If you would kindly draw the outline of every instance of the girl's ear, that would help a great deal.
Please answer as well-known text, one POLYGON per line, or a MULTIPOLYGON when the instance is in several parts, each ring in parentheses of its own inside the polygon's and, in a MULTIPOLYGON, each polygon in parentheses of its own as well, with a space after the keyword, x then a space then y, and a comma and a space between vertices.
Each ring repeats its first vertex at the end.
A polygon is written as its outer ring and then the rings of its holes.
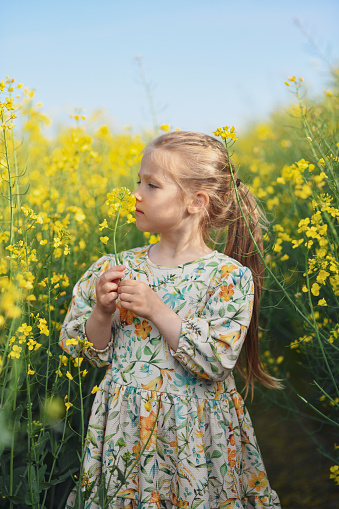
POLYGON ((198 191, 200 192, 197 192, 194 198, 190 202, 187 207, 187 210, 189 214, 196 214, 201 212, 206 209, 207 209, 209 202, 209 196, 207 192, 203 191, 198 191))

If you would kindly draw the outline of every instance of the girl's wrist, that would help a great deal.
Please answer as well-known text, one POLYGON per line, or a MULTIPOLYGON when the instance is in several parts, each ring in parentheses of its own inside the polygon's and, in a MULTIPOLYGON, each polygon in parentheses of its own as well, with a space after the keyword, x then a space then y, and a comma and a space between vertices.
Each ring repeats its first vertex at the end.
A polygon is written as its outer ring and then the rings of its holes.
POLYGON ((113 314, 113 312, 106 312, 104 311, 96 304, 93 309, 91 315, 92 316, 102 324, 109 323, 111 322, 113 314))

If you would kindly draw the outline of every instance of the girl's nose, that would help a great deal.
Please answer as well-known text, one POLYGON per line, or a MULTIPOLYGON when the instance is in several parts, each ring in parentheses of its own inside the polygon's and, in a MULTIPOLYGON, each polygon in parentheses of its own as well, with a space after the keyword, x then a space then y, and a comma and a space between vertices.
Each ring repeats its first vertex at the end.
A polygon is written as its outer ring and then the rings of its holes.
POLYGON ((139 190, 139 186, 137 189, 132 192, 132 193, 135 197, 137 201, 141 201, 141 196, 139 190))

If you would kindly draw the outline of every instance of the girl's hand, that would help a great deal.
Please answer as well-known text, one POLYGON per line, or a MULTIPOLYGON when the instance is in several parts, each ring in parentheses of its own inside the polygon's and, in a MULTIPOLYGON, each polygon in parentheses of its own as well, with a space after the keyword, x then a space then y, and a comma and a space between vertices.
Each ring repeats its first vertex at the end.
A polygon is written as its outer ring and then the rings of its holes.
POLYGON ((116 301, 118 297, 118 289, 120 282, 124 275, 125 268, 124 264, 119 266, 112 267, 104 272, 98 279, 96 285, 96 307, 102 314, 107 315, 111 315, 115 312, 116 308, 116 301))
POLYGON ((135 280, 124 280, 119 283, 118 291, 121 301, 121 306, 125 309, 132 311, 136 315, 147 319, 153 321, 153 318, 164 306, 167 307, 161 299, 146 283, 135 280))

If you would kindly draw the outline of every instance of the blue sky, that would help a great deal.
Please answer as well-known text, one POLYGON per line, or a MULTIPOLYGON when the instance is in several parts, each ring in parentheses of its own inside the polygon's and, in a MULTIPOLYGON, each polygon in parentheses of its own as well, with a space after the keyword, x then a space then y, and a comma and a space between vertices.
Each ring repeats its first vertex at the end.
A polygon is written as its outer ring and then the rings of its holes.
POLYGON ((108 121, 117 131, 130 124, 136 132, 152 126, 152 118, 135 56, 141 56, 146 77, 150 84, 159 123, 168 123, 182 129, 209 132, 219 126, 229 124, 241 129, 254 120, 264 119, 272 109, 293 100, 284 82, 289 75, 303 76, 312 93, 318 93, 328 86, 328 64, 317 52, 322 52, 332 65, 338 63, 339 43, 337 24, 339 17, 339 2, 335 0, 285 0, 281 2, 240 0, 231 2, 227 0, 143 0, 49 0, 12 0, 1 7, 3 23, 0 36, 2 77, 8 75, 28 87, 36 89, 36 100, 42 102, 44 111, 51 117, 55 125, 67 122, 75 107, 84 107, 88 116, 98 110, 103 110, 102 122, 108 121), (295 22, 296 18, 319 47, 315 50, 295 22))

